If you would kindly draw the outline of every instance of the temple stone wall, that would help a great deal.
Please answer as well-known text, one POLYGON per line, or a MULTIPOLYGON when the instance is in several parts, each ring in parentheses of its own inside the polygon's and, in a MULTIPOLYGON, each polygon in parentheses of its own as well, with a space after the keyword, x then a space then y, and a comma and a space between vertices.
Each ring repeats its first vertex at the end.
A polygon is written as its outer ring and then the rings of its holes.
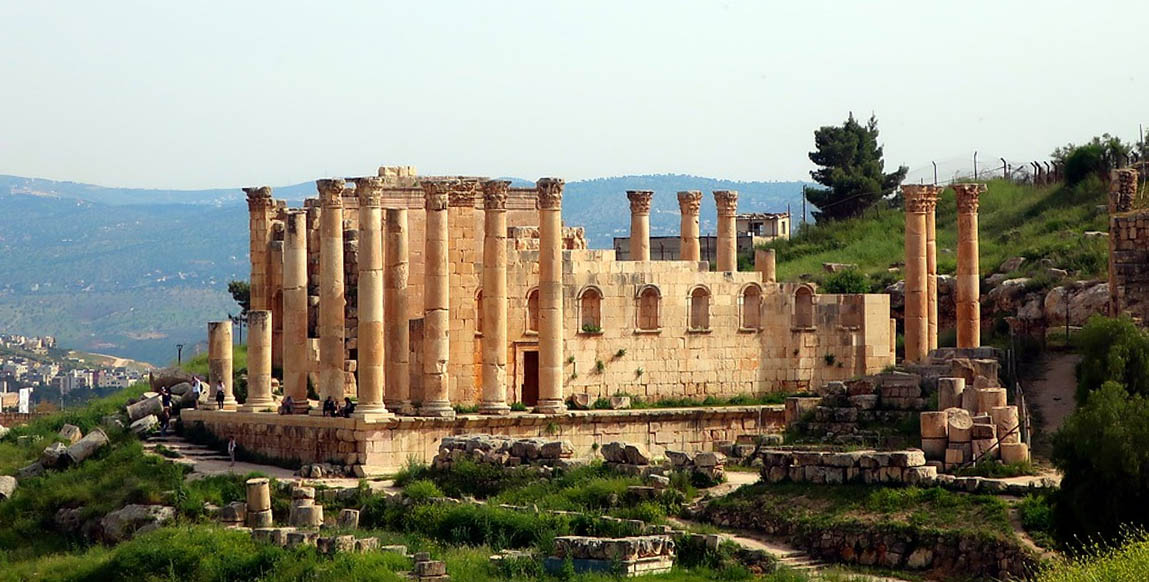
POLYGON ((223 440, 232 435, 243 448, 277 459, 367 466, 368 474, 391 472, 401 468, 411 457, 429 463, 438 451, 439 441, 446 436, 483 433, 521 438, 543 437, 570 441, 575 449, 575 458, 589 458, 595 455, 595 445, 618 441, 643 444, 653 455, 660 456, 668 449, 692 452, 713 450, 714 441, 735 441, 739 435, 780 432, 783 428, 783 406, 735 406, 737 407, 619 411, 574 411, 556 416, 525 414, 502 416, 461 415, 454 419, 398 417, 382 422, 297 415, 275 415, 187 409, 180 412, 186 427, 201 421, 207 430, 223 440))

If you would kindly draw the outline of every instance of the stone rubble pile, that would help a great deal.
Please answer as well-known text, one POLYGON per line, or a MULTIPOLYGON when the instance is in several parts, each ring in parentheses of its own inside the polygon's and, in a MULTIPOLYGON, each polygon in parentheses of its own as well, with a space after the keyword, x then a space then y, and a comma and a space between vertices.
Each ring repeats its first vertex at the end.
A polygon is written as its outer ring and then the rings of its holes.
POLYGON ((442 561, 435 561, 430 559, 430 554, 425 552, 415 553, 414 562, 414 568, 409 578, 418 582, 445 582, 451 579, 446 571, 446 564, 442 561))
POLYGON ((355 477, 354 467, 349 465, 341 465, 329 463, 312 463, 301 466, 295 473, 301 477, 306 478, 317 479, 335 477, 355 477))
POLYGON ((533 465, 541 467, 564 468, 572 466, 573 446, 569 441, 541 439, 519 439, 495 435, 479 434, 443 438, 440 443, 439 450, 432 463, 432 467, 439 469, 447 469, 455 462, 461 459, 468 459, 475 462, 506 467, 514 467, 522 465, 533 465))
MULTIPOLYGON (((927 400, 922 389, 922 380, 919 375, 900 372, 889 372, 841 382, 828 382, 818 390, 822 400, 806 403, 794 402, 792 407, 806 409, 813 403, 812 416, 798 424, 804 432, 811 435, 823 435, 830 441, 845 444, 860 444, 877 437, 862 429, 862 425, 873 424, 892 425, 900 423, 919 411, 927 408, 927 400)), ((805 416, 804 410, 796 413, 805 416)))
POLYGON ((290 525, 303 528, 319 528, 324 524, 323 506, 315 504, 315 488, 299 486, 292 489, 291 493, 292 499, 289 516, 290 525))
POLYGON ((626 443, 614 441, 603 445, 599 451, 608 467, 625 474, 638 475, 650 474, 653 470, 652 465, 653 457, 647 449, 639 444, 626 443))
POLYGON ((41 476, 48 469, 62 469, 79 464, 91 457, 110 442, 108 436, 102 429, 96 428, 85 436, 77 426, 67 424, 62 427, 57 436, 67 442, 53 442, 44 449, 37 461, 16 471, 15 480, 21 480, 41 476))
POLYGON ((1029 461, 1030 457, 1028 445, 1022 442, 1020 436, 1020 419, 1018 407, 1007 405, 1007 394, 1005 388, 968 386, 964 378, 939 378, 938 383, 939 411, 921 412, 920 419, 922 447, 930 461, 941 461, 946 471, 982 460, 998 460, 1007 464, 1029 461))
POLYGON ((668 449, 665 454, 671 465, 672 469, 682 471, 701 474, 714 483, 720 482, 725 479, 725 464, 727 459, 726 455, 720 452, 700 452, 692 454, 668 449))
POLYGON ((854 483, 878 483, 931 485, 937 481, 937 468, 926 465, 925 454, 920 450, 914 449, 886 452, 870 451, 831 452, 771 449, 763 452, 762 479, 774 483, 787 481, 829 484, 854 483))

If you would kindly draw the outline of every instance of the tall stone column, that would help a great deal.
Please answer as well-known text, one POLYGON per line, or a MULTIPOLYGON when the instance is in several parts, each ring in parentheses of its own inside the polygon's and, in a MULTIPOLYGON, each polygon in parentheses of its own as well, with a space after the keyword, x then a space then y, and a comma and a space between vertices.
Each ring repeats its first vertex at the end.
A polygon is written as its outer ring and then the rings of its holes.
POLYGON ((763 282, 767 282, 772 283, 776 282, 776 262, 774 249, 755 249, 755 270, 761 273, 763 282))
POLYGON ((384 275, 384 324, 386 339, 386 362, 385 405, 391 411, 406 415, 414 414, 410 393, 410 336, 407 289, 409 272, 408 263, 408 245, 407 208, 387 208, 386 213, 386 269, 384 275))
POLYGON ((677 193, 680 209, 681 220, 680 225, 680 259, 685 261, 700 262, 699 229, 699 217, 702 191, 694 191, 682 191, 677 193))
POLYGON ((237 404, 233 390, 233 353, 232 324, 231 320, 209 322, 208 326, 209 346, 209 384, 211 392, 211 402, 213 406, 217 402, 216 394, 222 381, 224 396, 224 410, 236 411, 237 404))
POLYGON ((717 207, 718 224, 717 241, 717 263, 716 270, 720 272, 732 272, 737 271, 737 247, 736 220, 738 192, 731 190, 719 190, 713 192, 717 207))
POLYGON ((309 369, 308 338, 308 304, 307 243, 306 213, 301 210, 288 211, 286 219, 284 248, 283 333, 284 360, 283 364, 284 394, 292 398, 294 414, 308 412, 307 386, 309 369))
POLYGON ((978 218, 979 198, 982 185, 972 184, 954 184, 957 202, 958 216, 958 241, 956 290, 957 348, 980 347, 980 286, 978 232, 978 218))
POLYGON ((928 201, 929 205, 926 214, 927 303, 927 339, 929 352, 938 348, 938 330, 939 326, 938 315, 937 260, 936 227, 936 208, 939 192, 939 188, 935 186, 928 186, 923 190, 923 195, 928 201))
POLYGON ((384 372, 385 350, 383 335, 384 316, 383 303, 384 282, 383 275, 382 192, 384 179, 376 176, 355 179, 356 191, 359 202, 358 302, 357 360, 358 382, 358 403, 355 416, 362 418, 387 414, 384 404, 384 372))
POLYGON ((423 378, 424 399, 419 410, 419 415, 451 418, 455 416, 449 397, 449 380, 448 376, 450 315, 449 310, 449 280, 450 266, 448 250, 449 229, 447 212, 449 193, 456 180, 425 180, 420 183, 424 191, 425 207, 424 295, 423 378))
POLYGON ((1108 309, 1110 317, 1118 317, 1125 312, 1124 287, 1119 281, 1116 257, 1122 229, 1118 215, 1130 211, 1137 193, 1138 179, 1139 174, 1135 169, 1124 168, 1111 171, 1110 190, 1108 196, 1108 219, 1109 223, 1108 250, 1108 283, 1110 298, 1108 309))
POLYGON ((275 411, 276 405, 271 395, 272 349, 272 313, 268 310, 254 310, 248 312, 247 388, 248 390, 246 402, 239 410, 245 412, 258 412, 275 411))
POLYGON ((272 292, 269 277, 269 246, 272 239, 271 225, 275 211, 275 203, 272 197, 272 189, 266 186, 244 188, 249 208, 249 225, 250 245, 249 249, 251 269, 250 278, 250 310, 265 310, 270 309, 272 292))
POLYGON ((558 414, 566 411, 563 393, 563 357, 562 233, 561 204, 564 181, 557 178, 540 178, 537 183, 540 232, 539 274, 539 352, 539 398, 536 411, 545 414, 558 414))
POLYGON ((627 190, 627 196, 630 203, 631 220, 629 244, 630 261, 650 261, 650 233, 649 220, 653 191, 647 190, 627 190))
POLYGON ((927 226, 926 217, 928 205, 928 196, 925 192, 926 186, 920 185, 903 185, 902 190, 904 195, 906 215, 905 238, 905 297, 904 320, 905 337, 904 346, 905 351, 904 358, 905 362, 918 362, 925 358, 929 349, 928 336, 927 263, 927 226))
MULTIPOLYGON (((319 300, 319 395, 321 404, 329 397, 340 403, 344 396, 345 385, 344 370, 346 357, 345 350, 345 312, 343 218, 342 195, 345 185, 345 179, 323 179, 317 181, 321 207, 320 224, 320 277, 319 300)), ((322 407, 312 413, 322 414, 322 407)))
POLYGON ((482 319, 482 397, 479 410, 482 414, 502 415, 511 412, 507 402, 507 266, 507 231, 506 202, 510 181, 492 180, 483 183, 484 216, 483 282, 482 319))

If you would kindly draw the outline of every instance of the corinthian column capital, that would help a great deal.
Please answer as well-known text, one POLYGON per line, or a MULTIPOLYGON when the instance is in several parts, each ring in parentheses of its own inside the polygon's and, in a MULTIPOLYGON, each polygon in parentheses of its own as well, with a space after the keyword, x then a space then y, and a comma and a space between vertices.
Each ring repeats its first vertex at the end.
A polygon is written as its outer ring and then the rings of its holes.
POLYGON ((342 193, 346 186, 346 181, 341 178, 334 178, 332 179, 321 179, 316 181, 317 187, 320 197, 320 203, 322 208, 342 208, 342 193))
POLYGON ((272 208, 274 204, 272 197, 272 189, 268 186, 259 186, 257 187, 249 187, 243 188, 249 207, 249 211, 268 209, 272 208))
POLYGON ((353 179, 356 186, 356 194, 361 206, 370 207, 381 207, 382 203, 382 191, 384 183, 384 179, 377 176, 367 176, 353 179))
POLYGON ((677 193, 681 213, 686 214, 695 215, 699 213, 702 196, 702 191, 692 190, 690 191, 681 191, 677 193))
POLYGON ((959 213, 977 213, 979 206, 979 197, 982 190, 982 185, 975 183, 962 183, 952 185, 956 195, 956 202, 959 213))
POLYGON ((652 203, 652 199, 654 192, 650 190, 628 190, 627 195, 630 205, 631 212, 635 214, 649 214, 652 203))
POLYGON ((724 216, 731 217, 735 215, 737 211, 738 192, 733 190, 718 190, 713 192, 717 207, 718 216, 724 216))
POLYGON ((475 200, 479 186, 479 182, 472 180, 457 180, 453 182, 448 195, 448 202, 449 206, 458 207, 474 207, 475 200))
POLYGON ((449 196, 456 180, 450 179, 428 179, 420 181, 420 185, 424 192, 425 206, 425 210, 432 211, 445 210, 448 206, 449 196))
POLYGON ((561 205, 563 190, 565 183, 561 178, 546 177, 548 178, 540 178, 536 183, 536 187, 538 194, 538 205, 539 209, 559 209, 561 205))
POLYGON ((506 202, 510 181, 502 180, 488 180, 482 183, 483 193, 484 209, 489 210, 504 210, 506 207, 506 202))

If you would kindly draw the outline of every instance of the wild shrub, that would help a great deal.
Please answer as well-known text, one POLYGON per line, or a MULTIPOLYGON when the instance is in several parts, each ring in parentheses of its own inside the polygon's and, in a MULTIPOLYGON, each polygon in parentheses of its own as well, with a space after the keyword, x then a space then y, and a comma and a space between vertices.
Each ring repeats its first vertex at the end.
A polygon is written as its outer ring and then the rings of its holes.
POLYGON ((1072 337, 1073 345, 1082 358, 1076 369, 1078 383, 1076 397, 1079 406, 1084 405, 1092 392, 1107 382, 1113 382, 1134 394, 1149 395, 1149 336, 1127 317, 1115 318, 1093 316, 1081 330, 1072 337))

